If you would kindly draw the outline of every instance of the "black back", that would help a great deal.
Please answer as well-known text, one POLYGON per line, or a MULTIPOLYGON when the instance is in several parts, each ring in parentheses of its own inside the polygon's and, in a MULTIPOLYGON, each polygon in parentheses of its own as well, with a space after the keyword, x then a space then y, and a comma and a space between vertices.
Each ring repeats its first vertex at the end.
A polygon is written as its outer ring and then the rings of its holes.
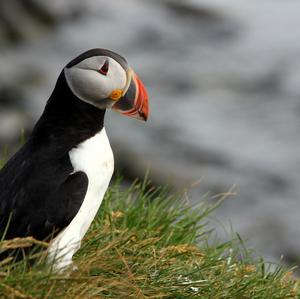
POLYGON ((93 136, 103 128, 105 110, 100 110, 78 99, 71 91, 66 82, 64 71, 59 77, 54 90, 41 117, 34 128, 32 134, 24 146, 11 158, 0 172, 0 232, 2 234, 9 220, 8 228, 5 238, 32 236, 41 240, 47 238, 50 234, 57 233, 68 225, 77 213, 85 196, 88 184, 87 176, 82 172, 71 174, 73 170, 69 157, 69 151, 83 141, 93 136))

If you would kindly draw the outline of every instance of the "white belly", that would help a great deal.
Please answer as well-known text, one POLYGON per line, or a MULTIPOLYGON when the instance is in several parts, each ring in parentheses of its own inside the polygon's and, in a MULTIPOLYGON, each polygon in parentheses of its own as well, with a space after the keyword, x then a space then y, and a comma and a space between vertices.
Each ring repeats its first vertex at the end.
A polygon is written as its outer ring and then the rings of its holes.
POLYGON ((100 206, 112 176, 114 168, 114 160, 112 151, 104 128, 98 134, 80 144, 69 152, 69 156, 75 172, 82 171, 88 176, 88 187, 86 195, 82 204, 78 212, 71 222, 52 242, 49 248, 49 257, 56 260, 55 265, 56 270, 60 270, 68 266, 72 263, 72 255, 79 249, 81 241, 92 222, 100 206))

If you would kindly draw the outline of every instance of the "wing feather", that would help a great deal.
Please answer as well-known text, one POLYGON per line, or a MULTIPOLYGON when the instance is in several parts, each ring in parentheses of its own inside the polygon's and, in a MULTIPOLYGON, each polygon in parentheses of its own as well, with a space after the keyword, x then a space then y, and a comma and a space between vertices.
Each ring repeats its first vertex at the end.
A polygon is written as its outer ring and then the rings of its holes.
POLYGON ((29 142, 10 160, 0 172, 0 233, 3 232, 8 224, 8 228, 4 239, 20 237, 32 236, 40 240, 44 240, 50 235, 56 234, 67 226, 76 215, 83 201, 87 191, 88 183, 87 175, 83 172, 77 172, 72 174, 73 168, 68 153, 59 158, 55 156, 51 157, 41 150, 36 155, 29 142))

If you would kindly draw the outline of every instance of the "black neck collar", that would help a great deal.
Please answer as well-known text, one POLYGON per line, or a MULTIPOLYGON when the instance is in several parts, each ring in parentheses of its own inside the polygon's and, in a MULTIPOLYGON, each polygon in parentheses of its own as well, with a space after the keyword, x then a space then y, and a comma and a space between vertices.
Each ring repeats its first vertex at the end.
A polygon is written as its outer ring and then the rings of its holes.
POLYGON ((89 104, 84 102, 74 95, 68 86, 63 70, 58 79, 53 92, 49 99, 42 115, 33 130, 31 137, 37 142, 43 142, 50 143, 58 148, 65 148, 69 150, 80 143, 90 138, 103 129, 104 123, 105 110, 99 109, 89 104))

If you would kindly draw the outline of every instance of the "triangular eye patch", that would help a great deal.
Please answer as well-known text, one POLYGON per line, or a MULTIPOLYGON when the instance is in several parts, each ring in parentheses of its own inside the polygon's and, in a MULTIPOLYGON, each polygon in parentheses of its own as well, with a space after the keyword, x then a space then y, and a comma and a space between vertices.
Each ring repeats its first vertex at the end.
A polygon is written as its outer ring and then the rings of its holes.
POLYGON ((108 72, 109 68, 109 62, 110 61, 106 60, 103 65, 99 70, 99 74, 100 72, 101 74, 106 76, 108 72))

